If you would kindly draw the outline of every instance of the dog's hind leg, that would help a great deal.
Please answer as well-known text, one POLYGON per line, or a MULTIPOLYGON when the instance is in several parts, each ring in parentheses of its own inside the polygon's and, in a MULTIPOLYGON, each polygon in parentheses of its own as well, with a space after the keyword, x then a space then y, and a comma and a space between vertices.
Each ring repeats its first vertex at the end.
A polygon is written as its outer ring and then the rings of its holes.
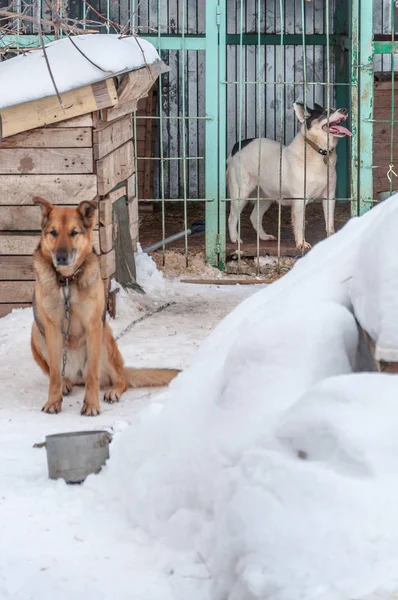
POLYGON ((103 338, 103 352, 101 368, 101 388, 111 383, 111 388, 104 393, 104 401, 111 403, 118 402, 121 396, 128 386, 125 374, 124 363, 116 342, 108 325, 105 323, 103 338))
POLYGON ((44 374, 49 375, 50 372, 48 364, 40 349, 40 340, 39 338, 41 335, 35 322, 32 327, 31 338, 31 348, 33 357, 35 361, 42 370, 44 374))
POLYGON ((229 236, 232 243, 238 243, 239 235, 238 226, 241 212, 247 203, 253 188, 249 177, 242 172, 240 183, 238 179, 237 167, 235 166, 235 162, 234 162, 228 166, 227 173, 227 185, 229 197, 232 198, 230 208, 230 212, 228 220, 229 236))
POLYGON ((260 239, 264 241, 273 241, 277 239, 274 235, 268 234, 264 231, 262 222, 265 213, 271 205, 272 201, 265 199, 263 200, 255 201, 254 207, 250 217, 250 220, 254 229, 258 234, 260 239))

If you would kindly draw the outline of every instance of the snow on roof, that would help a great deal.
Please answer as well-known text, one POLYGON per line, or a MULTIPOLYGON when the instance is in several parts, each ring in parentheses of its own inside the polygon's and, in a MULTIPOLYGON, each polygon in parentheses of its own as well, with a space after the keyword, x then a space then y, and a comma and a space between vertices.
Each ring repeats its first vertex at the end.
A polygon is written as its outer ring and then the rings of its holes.
MULTIPOLYGON (((46 45, 47 54, 53 75, 59 92, 65 92, 100 81, 112 76, 140 68, 160 60, 159 54, 151 43, 143 39, 138 39, 131 37, 120 38, 118 34, 87 34, 73 37, 73 42, 68 38, 63 38, 46 45), (81 52, 85 54, 97 67, 84 57, 81 52)), ((44 58, 43 49, 38 49, 0 63, 0 109, 11 106, 55 95, 55 90, 44 58)))

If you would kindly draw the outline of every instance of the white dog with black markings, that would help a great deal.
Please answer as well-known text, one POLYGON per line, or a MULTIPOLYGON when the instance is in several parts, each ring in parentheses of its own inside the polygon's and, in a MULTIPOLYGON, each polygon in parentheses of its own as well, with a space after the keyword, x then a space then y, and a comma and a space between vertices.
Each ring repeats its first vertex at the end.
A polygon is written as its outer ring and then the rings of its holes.
POLYGON ((301 124, 300 130, 289 146, 282 146, 282 185, 280 190, 280 143, 266 138, 243 140, 241 144, 241 150, 239 154, 239 143, 235 144, 231 154, 227 161, 227 171, 226 178, 231 207, 228 224, 231 242, 238 243, 238 222, 240 213, 248 201, 255 202, 250 218, 252 224, 256 232, 259 224, 258 234, 260 239, 265 241, 277 239, 264 231, 262 223, 264 214, 273 202, 278 202, 282 196, 281 205, 292 205, 292 222, 296 246, 301 251, 311 247, 304 237, 305 204, 322 197, 327 235, 334 233, 334 220, 336 173, 336 148, 339 138, 353 135, 343 124, 349 115, 346 108, 330 109, 328 117, 327 110, 315 103, 313 109, 306 108, 300 103, 294 103, 294 109, 297 117, 301 124), (258 174, 261 192, 259 202, 250 199, 257 196, 258 182, 258 174), (260 145, 260 173, 258 168, 259 158, 259 143, 260 145), (305 144, 306 146, 306 169, 304 164, 305 144), (304 135, 306 122, 306 138, 304 135))

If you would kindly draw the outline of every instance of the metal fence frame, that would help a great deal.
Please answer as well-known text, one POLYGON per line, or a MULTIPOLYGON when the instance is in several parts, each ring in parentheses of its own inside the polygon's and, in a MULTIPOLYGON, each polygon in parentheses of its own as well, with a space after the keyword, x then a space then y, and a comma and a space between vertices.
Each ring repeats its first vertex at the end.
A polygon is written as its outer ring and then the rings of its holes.
MULTIPOLYGON (((391 40, 375 40, 373 29, 373 0, 326 0, 326 28, 323 34, 306 34, 304 24, 301 33, 286 33, 282 21, 279 33, 261 33, 260 17, 262 0, 257 0, 257 33, 245 33, 241 27, 239 33, 232 34, 227 31, 227 0, 206 0, 205 33, 192 34, 186 33, 185 2, 182 2, 181 33, 165 34, 161 30, 161 0, 157 0, 157 32, 142 35, 154 44, 158 52, 180 50, 183 62, 186 51, 205 51, 205 116, 187 116, 183 97, 181 115, 170 117, 161 110, 155 119, 182 119, 182 156, 172 158, 163 156, 162 129, 160 125, 159 159, 161 196, 154 199, 162 204, 162 230, 165 238, 166 233, 164 217, 168 201, 182 201, 184 209, 184 221, 187 226, 187 205, 188 201, 186 167, 188 159, 185 144, 185 128, 190 119, 205 119, 205 155, 196 159, 205 161, 205 198, 198 198, 194 201, 204 201, 206 209, 206 261, 220 268, 224 268, 226 257, 226 207, 228 203, 225 192, 226 114, 227 79, 226 74, 226 49, 228 45, 236 45, 241 53, 244 45, 253 45, 259 50, 263 45, 279 47, 282 65, 286 46, 325 46, 328 74, 325 83, 306 81, 304 63, 304 97, 307 84, 325 85, 328 90, 327 97, 330 103, 330 88, 336 89, 336 103, 341 106, 350 103, 353 136, 350 157, 344 144, 338 147, 338 167, 339 171, 337 197, 351 201, 351 215, 362 214, 371 208, 374 202, 373 193, 373 124, 377 122, 373 118, 374 80, 374 59, 376 55, 390 56, 392 80, 394 81, 394 53, 398 53, 398 44, 395 40, 395 10, 391 10, 391 40), (165 198, 163 170, 166 160, 183 160, 183 198, 165 198), (330 79, 331 60, 337 64, 335 80, 330 79), (329 19, 332 2, 334 9, 333 19, 329 19), (340 61, 342 54, 350 59, 340 61)), ((0 45, 13 45, 16 49, 38 46, 37 34, 32 33, 0 39, 0 45)), ((391 127, 391 163, 393 166, 394 117, 394 84, 392 90, 391 119, 385 120, 391 127)), ((129 9, 133 29, 138 0, 129 0, 129 9)), ((305 25, 306 0, 300 0, 300 19, 305 25)), ((283 14, 284 5, 288 0, 276 0, 280 6, 280 14, 283 14)), ((181 87, 185 89, 185 69, 183 63, 181 87)), ((274 84, 281 89, 285 83, 282 79, 274 84)), ((188 235, 185 239, 185 251, 188 258, 188 235)), ((110 14, 110 0, 106 1, 106 12, 110 14)), ((254 85, 262 85, 260 74, 254 85)), ((53 36, 45 35, 45 41, 51 41, 53 36)), ((162 81, 159 85, 160 99, 162 94, 162 81)), ((243 1, 239 12, 242 20, 243 1)), ((246 82, 235 82, 242 87, 246 82)), ((391 180, 390 193, 394 189, 391 180)), ((137 116, 133 122, 136 129, 137 116)))

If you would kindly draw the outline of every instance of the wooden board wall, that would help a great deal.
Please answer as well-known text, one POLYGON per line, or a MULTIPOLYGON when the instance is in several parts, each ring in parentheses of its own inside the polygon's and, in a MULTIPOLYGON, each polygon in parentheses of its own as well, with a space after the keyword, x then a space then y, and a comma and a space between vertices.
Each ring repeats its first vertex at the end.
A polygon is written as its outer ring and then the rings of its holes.
MULTIPOLYGON (((91 200, 97 197, 97 178, 94 172, 95 166, 93 154, 93 120, 90 114, 46 128, 35 129, 4 138, 0 144, 0 316, 18 306, 24 306, 30 303, 34 279, 32 255, 39 242, 40 220, 40 207, 33 205, 33 196, 40 195, 55 204, 68 205, 75 205, 84 200, 91 200)), ((99 233, 98 229, 94 232, 95 246, 99 251, 99 233)))

